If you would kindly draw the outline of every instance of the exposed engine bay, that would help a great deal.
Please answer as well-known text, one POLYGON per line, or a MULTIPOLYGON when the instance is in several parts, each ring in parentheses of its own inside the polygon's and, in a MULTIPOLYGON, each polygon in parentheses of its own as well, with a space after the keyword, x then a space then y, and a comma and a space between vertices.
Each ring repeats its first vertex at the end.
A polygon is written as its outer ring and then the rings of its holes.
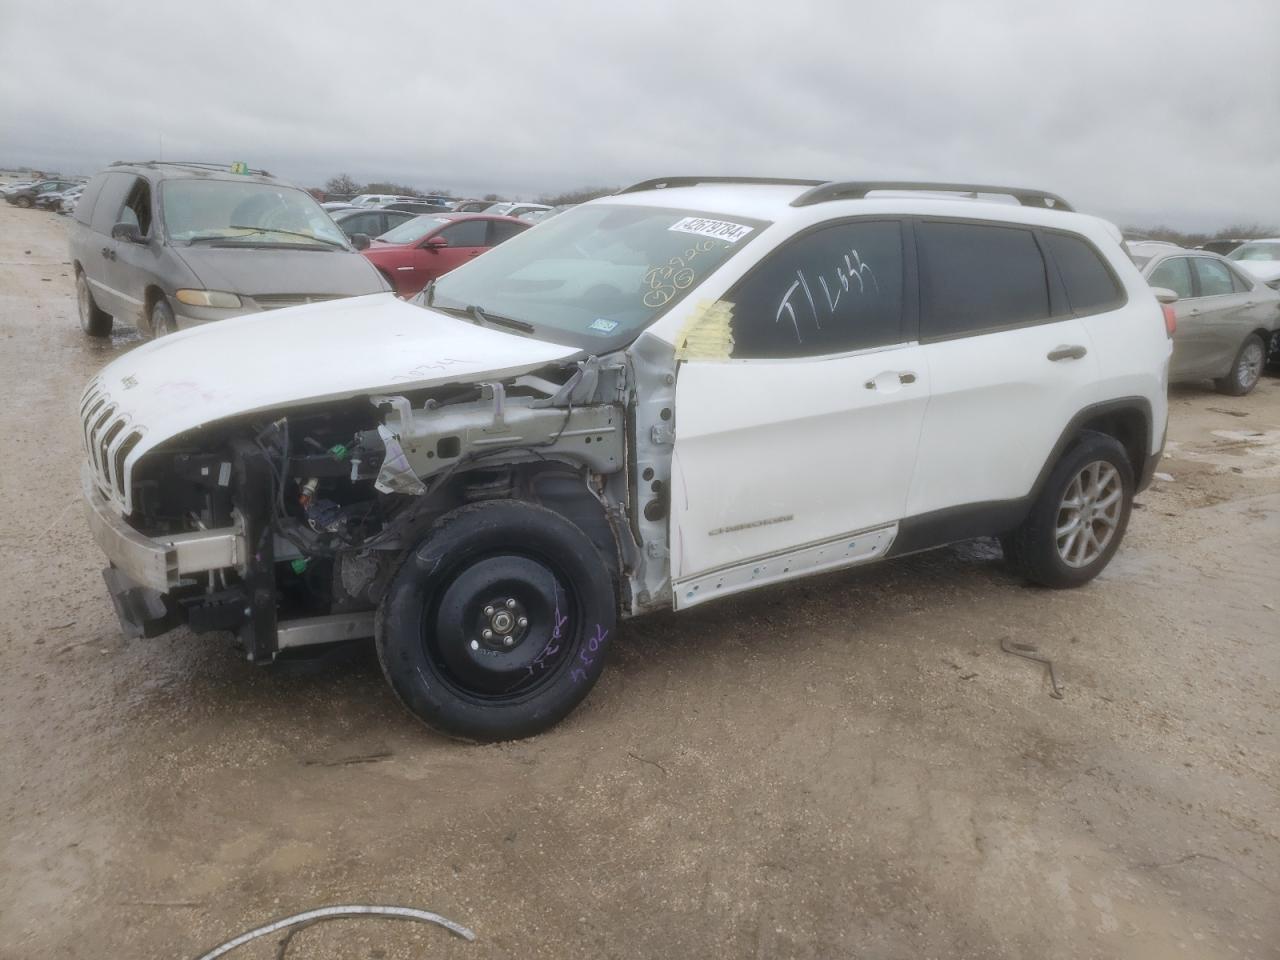
MULTIPOLYGON (((149 539, 234 528, 247 546, 237 565, 191 574, 163 595, 134 596, 131 617, 151 636, 184 622, 195 631, 236 630, 251 660, 272 660, 279 649, 368 634, 373 612, 403 557, 452 509, 483 500, 514 499, 542 506, 572 521, 591 539, 609 569, 623 616, 663 606, 668 595, 667 528, 674 379, 669 352, 659 350, 650 362, 642 351, 557 364, 512 378, 350 398, 273 414, 249 415, 188 432, 151 450, 132 470, 130 526, 149 539), (637 375, 654 388, 636 391, 637 375)), ((113 595, 129 596, 129 583, 112 584, 113 595)))

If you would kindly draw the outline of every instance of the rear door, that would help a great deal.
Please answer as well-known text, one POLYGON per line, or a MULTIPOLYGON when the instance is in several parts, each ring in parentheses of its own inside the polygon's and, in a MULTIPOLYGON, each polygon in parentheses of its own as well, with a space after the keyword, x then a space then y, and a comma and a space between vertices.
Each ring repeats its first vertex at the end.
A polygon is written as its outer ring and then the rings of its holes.
POLYGON ((671 494, 671 559, 676 609, 754 586, 879 557, 887 550, 906 503, 929 386, 920 346, 913 342, 909 319, 914 307, 914 283, 904 251, 902 224, 896 220, 851 220, 807 230, 768 255, 727 293, 715 309, 727 312, 722 355, 685 358, 677 376, 671 494))
POLYGON ((1204 376, 1219 378, 1228 373, 1245 338, 1255 327, 1252 316, 1252 308, 1257 304, 1233 277, 1232 272, 1222 261, 1207 257, 1192 257, 1191 264, 1198 287, 1198 297, 1196 307, 1200 312, 1198 320, 1202 332, 1204 376))
POLYGON ((1188 256, 1176 256, 1161 260, 1147 276, 1148 285, 1173 290, 1179 296, 1174 305, 1176 329, 1173 339, 1173 350, 1170 362, 1170 377, 1174 382, 1206 375, 1206 357, 1211 350, 1207 343, 1207 322, 1198 303, 1195 279, 1188 256))
POLYGON ((1071 419, 1095 399, 1099 369, 1086 328, 1067 301, 1058 272, 1047 261, 1036 232, 1032 227, 971 221, 927 219, 915 223, 921 290, 920 336, 930 378, 931 394, 922 430, 919 457, 906 511, 925 529, 963 530, 968 517, 1017 511, 1016 501, 1030 494, 1039 473, 1071 419))

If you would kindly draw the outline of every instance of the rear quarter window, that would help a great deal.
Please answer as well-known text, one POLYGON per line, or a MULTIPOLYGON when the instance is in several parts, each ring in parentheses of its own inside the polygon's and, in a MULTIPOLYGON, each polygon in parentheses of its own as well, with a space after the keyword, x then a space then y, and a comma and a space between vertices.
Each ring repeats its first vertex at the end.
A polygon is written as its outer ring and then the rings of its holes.
POLYGON ((1125 301, 1123 290, 1100 254, 1092 244, 1083 238, 1061 233, 1043 233, 1043 239, 1063 282, 1070 307, 1077 316, 1103 312, 1120 307, 1125 301))
POLYGON ((1043 321, 1050 317, 1050 296, 1045 262, 1032 229, 970 223, 927 221, 918 224, 916 230, 920 270, 921 308, 920 339, 943 339, 1043 321))
POLYGON ((72 216, 78 222, 85 225, 90 223, 95 203, 104 183, 110 174, 101 173, 91 178, 86 185, 81 197, 75 206, 72 216))

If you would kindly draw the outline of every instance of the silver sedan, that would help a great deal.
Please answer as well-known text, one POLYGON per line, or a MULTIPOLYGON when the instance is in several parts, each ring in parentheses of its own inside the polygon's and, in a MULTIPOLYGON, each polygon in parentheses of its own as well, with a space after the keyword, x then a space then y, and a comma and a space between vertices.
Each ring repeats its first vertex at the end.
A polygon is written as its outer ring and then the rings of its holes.
POLYGON ((1177 323, 1170 369, 1170 382, 1187 382, 1212 379, 1220 392, 1240 396, 1253 390, 1266 364, 1269 344, 1280 329, 1280 294, 1217 254, 1201 250, 1188 250, 1168 243, 1129 243, 1130 254, 1151 286, 1175 291, 1179 299, 1173 304, 1177 323))

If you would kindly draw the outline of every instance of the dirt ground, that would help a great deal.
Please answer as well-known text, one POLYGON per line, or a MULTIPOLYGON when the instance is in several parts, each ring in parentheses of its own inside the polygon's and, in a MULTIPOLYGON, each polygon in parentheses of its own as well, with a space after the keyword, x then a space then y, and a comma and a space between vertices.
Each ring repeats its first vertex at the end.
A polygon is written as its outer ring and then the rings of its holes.
MULTIPOLYGON (((77 396, 91 373, 138 342, 130 329, 101 345, 78 331, 62 218, 0 205, 0 427, 6 451, 0 477, 0 958, 189 958, 272 918, 331 903, 393 903, 430 909, 475 929, 474 944, 415 923, 362 920, 323 924, 297 934, 288 958, 912 958, 1260 958, 1280 955, 1280 378, 1237 400, 1198 386, 1174 388, 1168 476, 1140 497, 1123 550, 1094 585, 1069 593, 1027 588, 1002 569, 998 548, 984 541, 625 625, 604 678, 583 707, 552 732, 524 742, 476 748, 437 739, 398 707, 369 653, 310 674, 247 665, 220 636, 122 640, 79 505, 77 396), (1035 644, 1054 661, 1066 695, 1053 700, 1044 667, 1000 651, 1001 637, 1035 644)), ((277 957, 277 937, 231 954, 245 960, 277 957)))

